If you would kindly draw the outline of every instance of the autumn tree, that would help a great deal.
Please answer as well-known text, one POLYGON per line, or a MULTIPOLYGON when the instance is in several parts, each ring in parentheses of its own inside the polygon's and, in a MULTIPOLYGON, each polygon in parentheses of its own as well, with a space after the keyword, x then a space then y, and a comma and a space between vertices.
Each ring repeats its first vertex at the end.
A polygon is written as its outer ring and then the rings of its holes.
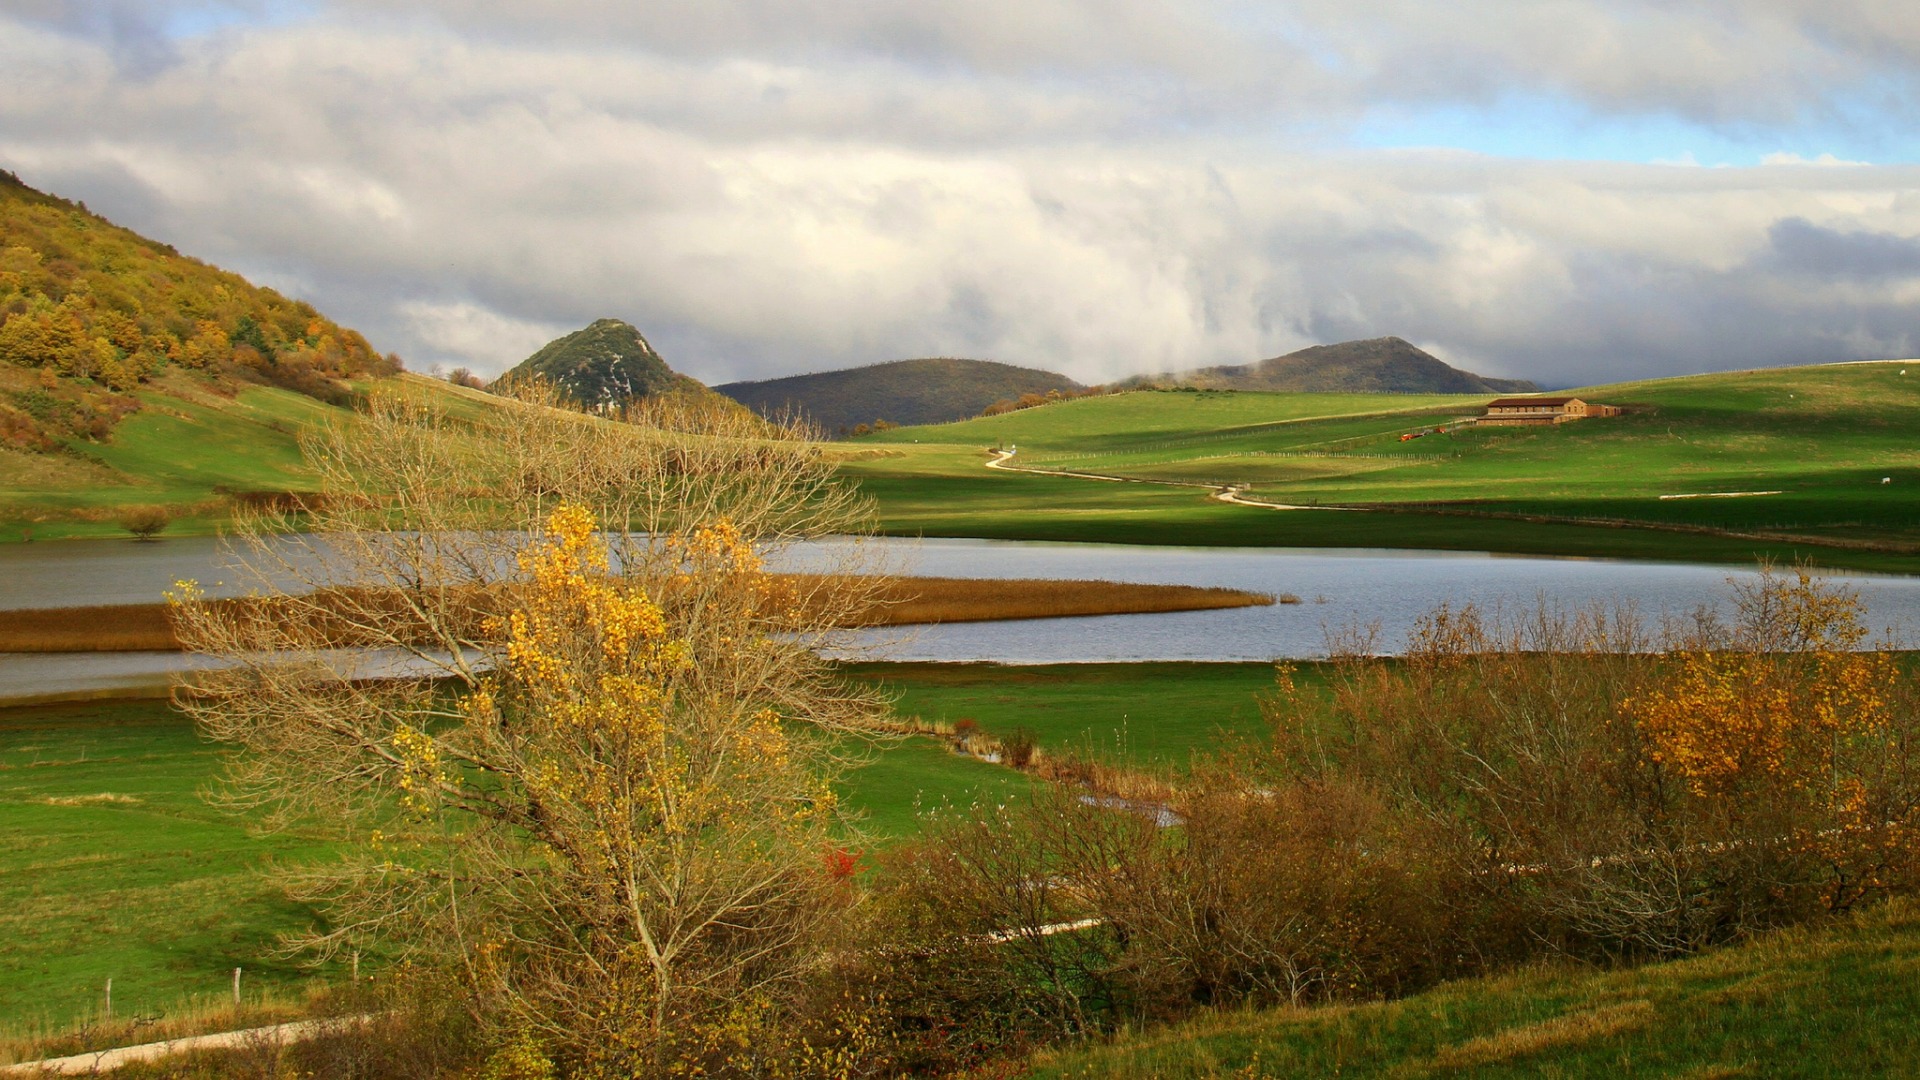
POLYGON ((859 530, 865 512, 809 441, 740 413, 652 406, 620 424, 556 408, 551 398, 509 402, 486 419, 457 421, 409 397, 380 395, 354 424, 312 439, 308 450, 327 484, 304 537, 276 536, 272 519, 254 521, 237 568, 262 587, 248 604, 205 604, 189 591, 177 609, 184 640, 227 663, 182 688, 180 699, 212 737, 240 746, 226 796, 273 819, 336 822, 359 842, 343 863, 302 871, 297 891, 324 903, 330 920, 303 942, 321 953, 370 948, 456 972, 480 1016, 544 1047, 582 1075, 660 1075, 679 1061, 722 1075, 780 1050, 783 1010, 798 981, 828 954, 845 897, 828 860, 840 815, 828 782, 846 737, 875 732, 880 702, 835 678, 819 647, 868 602, 866 578, 849 572, 798 577, 768 573, 765 558, 783 545, 859 530))

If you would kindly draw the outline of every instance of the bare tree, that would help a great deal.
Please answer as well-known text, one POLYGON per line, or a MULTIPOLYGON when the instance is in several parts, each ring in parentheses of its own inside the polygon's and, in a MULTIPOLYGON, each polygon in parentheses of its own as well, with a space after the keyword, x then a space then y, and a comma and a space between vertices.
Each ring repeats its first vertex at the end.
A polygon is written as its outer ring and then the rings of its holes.
POLYGON ((299 870, 296 889, 326 903, 330 922, 300 943, 321 952, 369 948, 457 968, 480 1008, 586 1069, 622 1075, 660 1071, 671 1058, 751 1055, 737 1034, 777 1015, 781 993, 829 947, 839 890, 826 860, 840 826, 829 778, 848 736, 877 733, 883 702, 835 677, 818 648, 869 603, 872 577, 842 571, 801 577, 769 573, 764 559, 781 545, 862 530, 867 512, 804 435, 740 413, 653 405, 618 423, 565 410, 537 391, 527 399, 453 415, 412 394, 378 395, 355 421, 312 437, 306 447, 326 490, 307 506, 311 533, 289 537, 274 516, 253 518, 238 538, 236 569, 256 586, 251 602, 208 604, 186 586, 175 610, 184 642, 225 662, 182 686, 178 698, 213 738, 238 745, 226 798, 276 821, 329 821, 360 841, 341 863, 299 870))

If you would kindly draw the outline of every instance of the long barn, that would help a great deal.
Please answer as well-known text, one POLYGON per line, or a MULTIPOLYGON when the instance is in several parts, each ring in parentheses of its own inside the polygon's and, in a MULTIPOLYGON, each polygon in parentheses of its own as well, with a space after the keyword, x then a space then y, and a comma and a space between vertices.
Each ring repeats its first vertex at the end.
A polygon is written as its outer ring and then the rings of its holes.
POLYGON ((1536 425, 1555 424, 1593 417, 1617 416, 1621 413, 1620 407, 1589 402, 1578 397, 1551 397, 1529 396, 1496 399, 1487 405, 1485 415, 1475 422, 1480 425, 1536 425))

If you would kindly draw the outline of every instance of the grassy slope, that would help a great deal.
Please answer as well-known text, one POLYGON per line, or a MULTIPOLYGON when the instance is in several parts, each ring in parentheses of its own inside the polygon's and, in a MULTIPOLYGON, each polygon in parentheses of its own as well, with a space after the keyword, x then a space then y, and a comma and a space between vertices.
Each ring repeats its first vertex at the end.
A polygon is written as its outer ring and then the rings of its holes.
POLYGON ((879 500, 890 532, 1160 543, 1425 547, 1729 561, 1806 558, 1833 565, 1912 572, 1920 536, 1920 377, 1893 363, 1731 373, 1594 388, 1587 397, 1636 407, 1632 415, 1552 427, 1470 430, 1401 442, 1398 436, 1478 411, 1479 398, 1422 398, 1409 396, 1140 393, 1054 405, 997 418, 883 433, 860 444, 894 453, 846 465, 879 500), (1252 484, 1252 497, 1291 503, 1393 505, 1394 515, 1278 512, 1209 503, 1198 490, 987 472, 982 448, 1017 443, 1019 464, 1156 480, 1252 484), (1778 489, 1782 494, 1751 498, 1660 500, 1662 494, 1778 489), (1887 545, 1891 550, 1860 550, 1862 541, 1887 545), (1614 527, 1623 522, 1665 529, 1614 527))
MULTIPOLYGON (((325 858, 332 848, 317 837, 282 834, 261 837, 207 804, 201 794, 217 777, 220 750, 198 739, 189 723, 161 701, 111 701, 0 710, 0 1034, 31 1024, 65 1025, 97 1007, 104 980, 114 978, 116 1015, 166 1009, 194 994, 219 994, 234 965, 244 967, 255 991, 289 990, 313 975, 273 956, 276 935, 305 925, 313 913, 281 899, 261 873, 274 860, 325 858)), ((956 754, 931 739, 913 738, 865 753, 870 763, 848 776, 841 789, 846 806, 859 815, 867 843, 884 843, 917 830, 919 812, 942 804, 1016 796, 1028 782, 1018 774, 956 754)))
POLYGON ((1411 998, 1386 1003, 1216 1015, 1176 1027, 1121 1038, 1109 1046, 1043 1056, 1022 1075, 1038 1078, 1340 1077, 1495 1077, 1744 1076, 1801 1077, 1912 1075, 1920 1045, 1920 910, 1900 902, 1827 928, 1796 930, 1692 959, 1617 971, 1546 969, 1450 984, 1411 998))
MULTIPOLYGON (((0 710, 0 1032, 41 1019, 61 1025, 93 1008, 105 978, 115 979, 116 1012, 169 1007, 191 994, 220 992, 233 966, 244 966, 255 990, 288 989, 311 976, 271 957, 275 935, 302 925, 312 913, 280 899, 258 872, 274 859, 324 858, 331 848, 315 837, 258 836, 207 804, 200 794, 217 775, 219 750, 197 738, 189 723, 160 701, 116 701, 0 710)), ((932 720, 973 716, 991 733, 1022 723, 1039 731, 1044 744, 1069 749, 1113 747, 1123 727, 1127 752, 1143 760, 1184 762, 1187 747, 1223 728, 1251 734, 1260 723, 1252 697, 1272 679, 1266 665, 1095 665, 1026 669, 870 664, 852 669, 901 693, 900 711, 932 720), (1002 677, 1017 678, 1014 697, 1002 677)), ((913 834, 921 812, 949 803, 1006 799, 1025 790, 1025 777, 951 752, 935 740, 915 738, 882 747, 843 784, 842 796, 871 844, 913 834)))
MULTIPOLYGON (((251 386, 230 397, 210 391, 202 381, 176 373, 162 377, 139 392, 143 408, 124 419, 104 442, 73 441, 69 455, 12 454, 0 462, 0 542, 22 539, 28 531, 36 539, 122 534, 115 520, 124 506, 162 504, 177 512, 171 533, 208 532, 229 520, 225 492, 310 491, 315 481, 300 457, 300 430, 333 421, 351 423, 354 413, 281 388, 251 386)), ((457 416, 496 407, 492 396, 415 376, 401 376, 401 382, 386 384, 420 394, 457 416)))
POLYGON ((285 988, 308 977, 299 968, 271 958, 277 934, 300 927, 309 914, 270 891, 257 873, 273 860, 321 857, 325 847, 303 836, 256 836, 206 804, 198 792, 217 772, 216 753, 161 701, 57 706, 0 711, 0 951, 0 1026, 40 1021, 63 1024, 98 1007, 104 980, 114 978, 116 1015, 156 1011, 191 995, 220 993, 234 965, 246 968, 252 989, 285 988))

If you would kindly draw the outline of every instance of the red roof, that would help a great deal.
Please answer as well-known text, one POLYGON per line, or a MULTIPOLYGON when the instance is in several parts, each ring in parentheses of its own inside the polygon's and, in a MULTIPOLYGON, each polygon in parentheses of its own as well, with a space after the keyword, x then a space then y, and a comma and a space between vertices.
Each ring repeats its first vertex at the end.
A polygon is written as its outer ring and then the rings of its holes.
POLYGON ((1522 397, 1518 398, 1503 398, 1489 402, 1487 408, 1533 407, 1538 408, 1560 407, 1579 399, 1571 397, 1522 397))

